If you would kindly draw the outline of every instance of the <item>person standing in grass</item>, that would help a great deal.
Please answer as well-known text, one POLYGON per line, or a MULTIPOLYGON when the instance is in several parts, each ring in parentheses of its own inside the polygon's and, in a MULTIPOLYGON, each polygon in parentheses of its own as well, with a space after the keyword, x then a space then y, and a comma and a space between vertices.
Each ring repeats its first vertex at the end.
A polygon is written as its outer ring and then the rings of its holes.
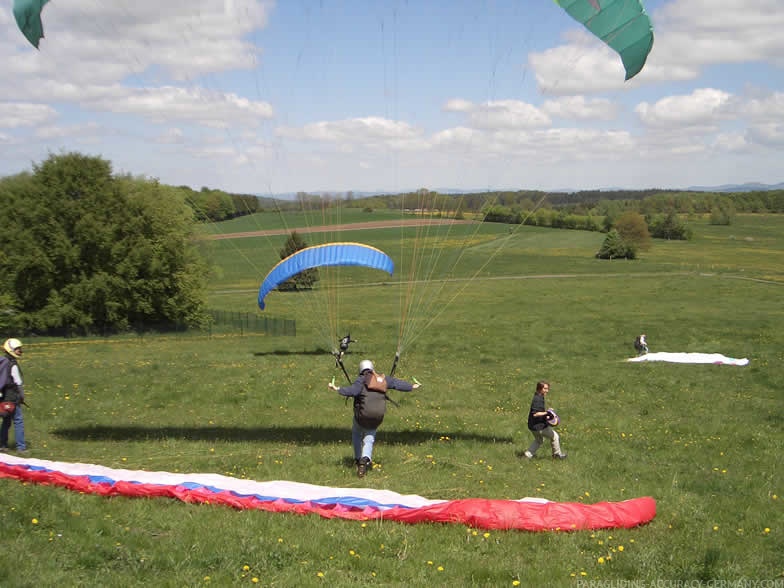
POLYGON ((560 437, 553 427, 548 422, 548 412, 545 405, 545 400, 550 388, 549 382, 543 380, 536 383, 536 390, 531 403, 528 418, 528 428, 531 432, 534 438, 533 442, 523 454, 525 458, 532 459, 546 438, 550 441, 552 452, 553 459, 565 459, 568 455, 562 451, 560 445, 560 437))
POLYGON ((0 393, 2 402, 15 402, 15 411, 2 417, 2 424, 0 424, 0 451, 7 451, 9 431, 13 422, 17 452, 26 452, 27 448, 25 443, 24 424, 22 412, 22 404, 24 404, 24 391, 22 374, 17 361, 22 355, 22 343, 18 339, 10 338, 5 341, 3 345, 4 356, 0 358, 0 376, 5 381, 0 393))
POLYGON ((391 389, 407 392, 418 388, 421 384, 408 382, 404 380, 375 373, 373 363, 367 359, 361 361, 359 365, 359 374, 357 378, 350 386, 338 387, 332 382, 328 384, 329 388, 346 397, 353 397, 353 404, 352 441, 355 461, 358 477, 362 478, 372 466, 372 453, 378 427, 382 423, 386 409, 386 403, 389 399, 386 394, 386 390, 391 389))

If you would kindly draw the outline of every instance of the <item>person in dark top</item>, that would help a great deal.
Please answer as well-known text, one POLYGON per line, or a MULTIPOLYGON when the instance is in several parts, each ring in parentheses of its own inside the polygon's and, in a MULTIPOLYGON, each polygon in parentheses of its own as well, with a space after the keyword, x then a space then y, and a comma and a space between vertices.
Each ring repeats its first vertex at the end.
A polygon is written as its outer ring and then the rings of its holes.
POLYGON ((0 369, 5 376, 2 380, 6 383, 0 393, 0 401, 15 403, 15 409, 9 414, 2 417, 0 425, 0 451, 8 451, 8 445, 9 433, 12 423, 14 428, 16 451, 22 453, 27 452, 22 406, 25 402, 24 388, 21 370, 17 361, 22 358, 23 350, 22 342, 17 339, 11 338, 5 341, 3 345, 3 354, 0 358, 0 369))
POLYGON ((568 456, 560 449, 560 437, 553 427, 548 422, 549 414, 545 405, 545 398, 549 391, 550 386, 548 382, 543 380, 536 383, 536 390, 532 400, 528 416, 528 428, 531 432, 534 438, 533 442, 523 454, 525 458, 532 459, 544 441, 545 438, 549 439, 552 449, 552 455, 554 459, 564 459, 568 456))
POLYGON ((352 439, 355 463, 357 467, 357 474, 361 479, 372 466, 372 453, 377 430, 384 418, 388 398, 386 394, 386 389, 393 389, 406 392, 419 388, 419 383, 412 383, 390 376, 386 376, 375 373, 373 363, 369 360, 362 360, 359 365, 359 374, 357 378, 350 386, 338 387, 333 383, 329 383, 328 387, 343 396, 354 398, 353 405, 352 439))

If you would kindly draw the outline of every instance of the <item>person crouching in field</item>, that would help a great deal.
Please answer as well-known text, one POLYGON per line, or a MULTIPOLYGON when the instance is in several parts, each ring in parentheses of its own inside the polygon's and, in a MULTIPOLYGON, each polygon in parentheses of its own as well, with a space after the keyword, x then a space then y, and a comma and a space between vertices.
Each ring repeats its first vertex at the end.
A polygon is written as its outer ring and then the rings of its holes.
POLYGON ((646 334, 643 333, 636 338, 634 343, 634 347, 637 354, 639 356, 646 354, 649 352, 648 346, 646 338, 646 334))
POLYGON ((375 373, 373 363, 369 360, 362 360, 359 365, 359 376, 350 386, 338 388, 334 383, 329 383, 328 387, 343 396, 354 398, 353 407, 352 439, 355 463, 357 467, 357 474, 360 478, 364 477, 367 471, 372 468, 372 453, 377 430, 384 418, 388 398, 385 390, 392 389, 407 392, 419 387, 419 383, 412 383, 390 376, 375 373))
POLYGON ((528 427, 534 438, 533 442, 523 454, 525 458, 532 459, 542 444, 545 438, 549 439, 552 449, 552 457, 555 459, 565 459, 568 455, 562 451, 560 445, 560 439, 558 434, 553 427, 548 424, 548 412, 545 405, 545 399, 550 387, 549 382, 543 380, 536 383, 536 390, 532 400, 528 417, 528 427))

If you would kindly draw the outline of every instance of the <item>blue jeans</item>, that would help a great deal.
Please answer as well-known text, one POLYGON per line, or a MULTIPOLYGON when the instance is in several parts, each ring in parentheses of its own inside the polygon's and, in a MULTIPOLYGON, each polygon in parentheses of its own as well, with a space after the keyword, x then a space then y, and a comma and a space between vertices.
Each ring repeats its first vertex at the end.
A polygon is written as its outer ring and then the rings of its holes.
POLYGON ((372 453, 376 435, 377 429, 365 429, 353 418, 352 431, 352 440, 355 460, 358 460, 362 457, 366 457, 372 461, 372 453))
POLYGON ((25 450, 26 448, 24 429, 24 424, 21 405, 17 403, 14 415, 9 415, 2 418, 2 425, 0 425, 0 447, 8 447, 9 430, 13 421, 14 429, 14 433, 17 451, 25 450))

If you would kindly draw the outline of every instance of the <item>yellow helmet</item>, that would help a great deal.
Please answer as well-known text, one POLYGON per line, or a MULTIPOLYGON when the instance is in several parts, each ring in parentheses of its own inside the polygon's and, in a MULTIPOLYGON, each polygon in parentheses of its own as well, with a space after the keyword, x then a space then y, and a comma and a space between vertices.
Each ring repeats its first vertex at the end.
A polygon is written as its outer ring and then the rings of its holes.
POLYGON ((16 358, 20 358, 22 354, 22 343, 17 339, 13 338, 9 338, 3 343, 3 348, 7 353, 16 358))

